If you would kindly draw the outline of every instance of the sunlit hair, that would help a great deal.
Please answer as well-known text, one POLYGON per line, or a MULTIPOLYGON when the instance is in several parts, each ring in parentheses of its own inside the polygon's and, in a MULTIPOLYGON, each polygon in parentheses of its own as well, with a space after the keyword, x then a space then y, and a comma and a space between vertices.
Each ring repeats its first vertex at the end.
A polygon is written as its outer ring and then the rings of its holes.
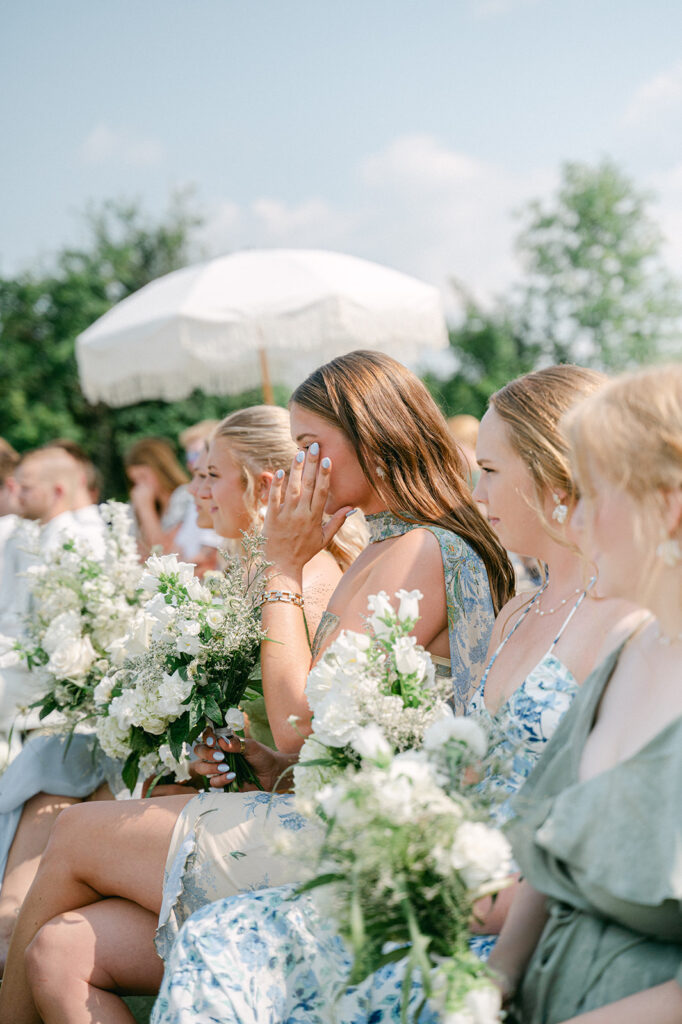
POLYGON ((564 428, 572 449, 572 459, 581 490, 588 498, 593 488, 592 475, 595 471, 618 490, 625 490, 642 508, 643 513, 659 506, 664 492, 682 487, 682 366, 674 364, 642 370, 616 378, 594 395, 581 403, 565 417, 564 428))
POLYGON ((513 570, 505 552, 471 496, 466 480, 466 470, 444 418, 422 382, 401 364, 389 356, 369 351, 357 351, 336 359, 316 370, 294 392, 291 401, 340 428, 352 445, 366 479, 393 513, 406 520, 441 526, 459 534, 482 558, 487 570, 496 612, 514 593, 513 570))
POLYGON ((215 430, 219 425, 220 421, 216 419, 205 419, 194 424, 188 427, 181 432, 178 437, 179 442, 183 449, 188 449, 194 446, 199 446, 203 443, 207 443, 215 430))
POLYGON ((9 443, 4 438, 0 437, 0 486, 4 485, 7 478, 12 476, 19 462, 19 455, 9 443))
MULTIPOLYGON (((489 404, 505 423, 509 444, 527 467, 533 480, 537 501, 536 512, 544 519, 543 506, 548 494, 556 492, 567 495, 564 502, 571 510, 577 499, 577 491, 571 468, 568 442, 561 428, 562 419, 578 402, 602 388, 607 380, 606 376, 596 371, 573 365, 556 365, 527 374, 512 381, 490 397, 489 404)), ((551 524, 545 521, 546 528, 552 533, 551 524)))
MULTIPOLYGON (((244 486, 244 503, 255 525, 258 521, 258 502, 255 490, 255 477, 262 471, 275 472, 280 469, 288 473, 293 459, 298 449, 291 436, 289 413, 283 408, 270 405, 260 405, 237 411, 229 415, 217 425, 211 440, 224 439, 228 445, 232 456, 240 467, 244 486)), ((328 549, 344 572, 367 544, 367 532, 364 524, 356 525, 348 521, 336 535, 328 549)))
POLYGON ((133 444, 126 453, 124 459, 124 464, 127 469, 133 466, 147 466, 154 471, 161 487, 170 494, 178 487, 188 482, 189 478, 176 456, 172 446, 166 439, 150 437, 141 439, 133 444))

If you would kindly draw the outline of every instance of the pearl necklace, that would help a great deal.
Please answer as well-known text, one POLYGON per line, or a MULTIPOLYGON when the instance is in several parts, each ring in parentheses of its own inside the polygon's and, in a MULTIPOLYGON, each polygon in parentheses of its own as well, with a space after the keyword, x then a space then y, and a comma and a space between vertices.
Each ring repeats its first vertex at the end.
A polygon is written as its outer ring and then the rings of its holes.
POLYGON ((682 642, 682 630, 675 635, 670 636, 662 632, 660 626, 658 626, 658 632, 656 638, 657 643, 663 646, 671 646, 682 642))
POLYGON ((566 605, 569 600, 582 593, 584 588, 578 587, 563 599, 554 607, 550 609, 541 610, 540 605, 540 601, 537 602, 534 613, 540 616, 551 615, 557 612, 561 608, 566 605))

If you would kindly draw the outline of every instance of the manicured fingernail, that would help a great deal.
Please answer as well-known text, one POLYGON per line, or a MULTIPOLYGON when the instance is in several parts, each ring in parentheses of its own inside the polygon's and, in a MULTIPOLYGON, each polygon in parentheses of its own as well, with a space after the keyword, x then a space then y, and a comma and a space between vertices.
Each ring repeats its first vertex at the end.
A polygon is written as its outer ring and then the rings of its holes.
POLYGON ((213 737, 209 737, 205 740, 206 745, 210 747, 214 745, 214 741, 213 737))
POLYGON ((328 457, 324 457, 321 463, 321 466, 326 469, 330 468, 331 463, 330 459, 328 457))
POLYGON ((233 781, 236 777, 236 774, 233 772, 226 772, 225 774, 220 776, 222 782, 225 783, 233 781))
POLYGON ((213 759, 216 761, 221 761, 225 759, 225 755, 223 752, 217 751, 213 753, 213 759))
POLYGON ((277 480, 281 480, 284 476, 284 471, 281 469, 276 472, 275 477, 277 480))
POLYGON ((304 451, 299 451, 296 455, 295 459, 297 463, 301 463, 305 460, 305 455, 304 451))
POLYGON ((358 511, 356 508, 352 509, 346 513, 345 518, 347 518, 351 516, 357 512, 358 511))
POLYGON ((310 454, 315 456, 319 454, 319 444, 316 442, 314 442, 310 445, 309 450, 310 454))

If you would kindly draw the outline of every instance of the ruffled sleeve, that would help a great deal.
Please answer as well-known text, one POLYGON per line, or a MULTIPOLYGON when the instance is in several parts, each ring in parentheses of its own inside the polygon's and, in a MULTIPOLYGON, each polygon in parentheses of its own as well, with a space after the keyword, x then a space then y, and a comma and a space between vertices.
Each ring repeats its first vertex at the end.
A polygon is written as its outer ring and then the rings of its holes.
POLYGON ((637 932, 665 941, 682 942, 682 718, 672 722, 633 756, 583 783, 577 779, 580 757, 600 699, 621 652, 619 648, 590 676, 563 720, 532 775, 513 803, 516 816, 507 827, 517 860, 533 887, 553 898, 581 910, 597 913, 637 932))

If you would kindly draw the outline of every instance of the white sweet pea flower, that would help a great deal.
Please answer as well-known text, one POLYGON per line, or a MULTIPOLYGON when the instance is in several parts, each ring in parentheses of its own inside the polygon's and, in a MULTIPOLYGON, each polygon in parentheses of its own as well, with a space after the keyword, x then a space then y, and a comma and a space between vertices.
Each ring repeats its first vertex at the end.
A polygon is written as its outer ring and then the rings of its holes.
POLYGON ((396 613, 392 605, 388 596, 384 591, 380 591, 379 594, 368 596, 368 607, 371 613, 369 619, 369 623, 377 637, 385 637, 389 636, 396 621, 396 613))
POLYGON ((411 636, 403 636, 396 639, 393 645, 393 651, 398 672, 404 676, 415 675, 418 682, 426 675, 426 656, 417 649, 416 639, 411 636))
POLYGON ((177 628, 182 636, 198 636, 200 632, 200 623, 194 619, 182 619, 177 622, 177 628))
POLYGON ((108 676, 104 676, 94 689, 93 695, 95 704, 98 705, 104 705, 109 702, 114 685, 114 680, 108 676))
POLYGON ((242 730, 244 727, 245 721, 243 712, 236 708, 231 708, 226 711, 224 716, 225 720, 225 725, 231 729, 242 730))
POLYGON ((192 680, 184 680, 177 670, 172 676, 164 674, 158 689, 158 701, 157 705, 158 715, 170 718, 174 718, 180 715, 186 709, 183 705, 183 701, 188 697, 192 689, 192 680))
POLYGON ((394 595, 399 599, 398 618, 401 622, 409 620, 413 621, 419 619, 419 601, 422 600, 424 595, 417 589, 410 591, 401 589, 394 595))
POLYGON ((191 599, 197 601, 208 600, 211 596, 199 579, 194 574, 194 566, 186 563, 179 563, 183 566, 187 565, 191 571, 190 575, 181 577, 183 583, 191 599))
POLYGON ((201 648, 201 642, 199 638, 191 635, 177 637, 176 644, 176 648, 179 653, 185 653, 193 655, 197 654, 201 648))
POLYGON ((173 755, 168 744, 162 744, 159 749, 158 754, 159 758, 164 766, 174 773, 178 782, 187 781, 190 777, 190 773, 189 768, 191 751, 188 745, 184 743, 180 762, 176 760, 173 755))
POLYGON ((363 759, 375 761, 383 761, 391 756, 392 751, 381 728, 374 723, 370 724, 357 730, 351 742, 353 747, 363 759))
POLYGON ((451 740, 458 740, 465 743, 472 751, 476 757, 481 758, 485 756, 488 745, 488 739, 485 731, 479 722, 471 716, 457 716, 448 708, 447 714, 432 723, 425 731, 423 745, 426 750, 435 751, 451 740))

